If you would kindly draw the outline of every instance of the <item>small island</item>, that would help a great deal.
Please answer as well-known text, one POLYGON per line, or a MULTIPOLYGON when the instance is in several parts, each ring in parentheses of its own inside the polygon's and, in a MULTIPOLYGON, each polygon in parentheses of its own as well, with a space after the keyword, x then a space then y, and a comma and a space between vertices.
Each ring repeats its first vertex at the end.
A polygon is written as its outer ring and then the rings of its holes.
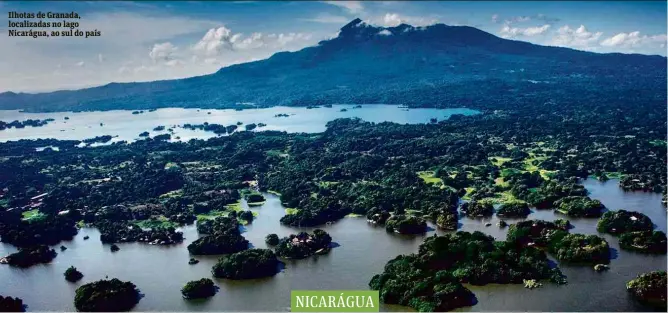
POLYGON ((20 248, 19 251, 0 259, 0 264, 8 264, 11 266, 26 268, 37 264, 44 263, 48 263, 52 261, 57 255, 56 251, 52 249, 45 245, 40 245, 31 247, 24 248, 20 248))
POLYGON ((5 296, 0 295, 0 312, 25 312, 25 305, 23 304, 23 300, 17 297, 5 296))
POLYGON ((70 266, 64 273, 65 279, 70 282, 76 282, 83 278, 84 275, 73 266, 70 266))
POLYGON ((125 282, 115 278, 108 280, 101 280, 94 282, 85 284, 77 288, 74 303, 77 310, 87 312, 122 312, 131 310, 140 300, 140 295, 139 291, 133 283, 129 282, 125 282))
POLYGON ((548 250, 559 260, 564 262, 586 264, 608 264, 610 260, 610 250, 607 240, 595 235, 569 234, 564 236, 560 240, 556 240, 551 243, 548 250))
POLYGON ((621 249, 654 254, 666 254, 667 250, 667 241, 666 234, 661 231, 649 231, 626 232, 619 237, 619 242, 621 249))
POLYGON ((197 299, 208 298, 214 296, 217 291, 217 288, 212 280, 208 278, 201 278, 203 279, 188 282, 181 290, 182 295, 186 299, 197 299))
POLYGON ((320 229, 315 229, 312 234, 302 232, 285 237, 280 240, 275 249, 276 253, 279 257, 290 259, 302 259, 315 254, 321 254, 326 253, 332 248, 330 247, 332 240, 331 236, 326 232, 320 229))
POLYGON ((626 284, 626 288, 632 295, 636 299, 640 302, 657 309, 665 311, 667 306, 667 278, 666 271, 655 271, 653 272, 645 273, 638 276, 626 284))
POLYGON ((399 214, 390 217, 386 222, 386 230, 389 232, 393 232, 401 234, 419 234, 427 232, 427 224, 425 220, 419 217, 407 215, 399 214))
POLYGON ((279 242, 280 239, 279 238, 277 234, 268 234, 265 239, 265 243, 270 246, 276 246, 279 242))
POLYGON ((628 232, 645 231, 651 231, 654 227, 651 219, 642 213, 623 210, 611 211, 605 212, 598 222, 597 226, 597 230, 601 232, 613 234, 620 234, 628 232))
POLYGON ((485 217, 493 215, 494 211, 493 203, 491 201, 487 201, 483 200, 479 201, 474 200, 461 205, 460 210, 465 214, 470 217, 485 217))
POLYGON ((511 202, 506 202, 502 204, 497 212, 497 216, 510 217, 524 217, 528 216, 531 212, 529 208, 527 203, 522 201, 509 201, 511 202))
POLYGON ((279 262, 274 252, 268 249, 251 249, 231 254, 228 256, 220 258, 217 264, 213 266, 212 273, 214 277, 231 279, 235 280, 250 279, 273 276, 278 272, 278 268, 279 262))
POLYGON ((380 290, 380 300, 385 303, 408 306, 420 311, 447 311, 476 304, 474 294, 461 284, 468 283, 476 285, 484 285, 492 283, 507 284, 523 284, 525 280, 534 280, 535 284, 542 280, 548 280, 562 285, 566 281, 558 268, 552 268, 546 255, 542 250, 532 247, 522 247, 510 242, 496 241, 492 237, 479 232, 472 233, 460 231, 442 236, 429 236, 419 248, 417 254, 401 255, 390 261, 385 265, 383 273, 373 276, 368 286, 373 290, 380 290), (497 258, 500 254, 505 258, 497 258))
POLYGON ((282 114, 277 114, 273 116, 275 117, 289 117, 289 115, 284 113, 280 113, 282 114))
POLYGON ((600 217, 605 207, 599 200, 593 200, 586 196, 568 196, 553 202, 557 212, 574 217, 600 217))
POLYGON ((218 217, 213 220, 198 221, 197 229, 200 234, 208 234, 196 240, 187 247, 189 252, 194 255, 207 255, 226 254, 233 253, 248 249, 249 243, 241 234, 239 230, 239 224, 237 220, 227 217, 218 217))
POLYGON ((562 239, 567 235, 567 231, 555 223, 541 220, 526 220, 510 225, 505 241, 517 243, 524 246, 530 246, 535 245, 541 247, 545 247, 562 239))

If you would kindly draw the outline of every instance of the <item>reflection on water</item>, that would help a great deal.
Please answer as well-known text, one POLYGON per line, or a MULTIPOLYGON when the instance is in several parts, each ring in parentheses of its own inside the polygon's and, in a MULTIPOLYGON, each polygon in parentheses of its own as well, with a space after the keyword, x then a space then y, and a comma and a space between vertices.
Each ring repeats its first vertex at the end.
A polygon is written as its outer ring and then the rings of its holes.
MULTIPOLYGON (((42 113, 25 113, 17 111, 0 110, 0 120, 8 122, 15 120, 40 119, 52 118, 56 120, 42 127, 27 127, 20 129, 13 128, 0 131, 0 142, 28 139, 49 138, 75 140, 80 140, 103 135, 117 136, 111 142, 139 140, 139 134, 147 130, 151 136, 169 133, 168 129, 173 128, 172 138, 180 137, 181 142, 195 138, 204 139, 215 137, 215 133, 198 130, 188 130, 176 126, 186 124, 202 124, 206 122, 212 124, 231 125, 240 122, 246 124, 264 122, 267 126, 257 130, 275 130, 291 132, 323 132, 326 128, 326 123, 337 118, 347 118, 358 117, 369 122, 383 122, 388 121, 402 124, 429 123, 431 118, 443 120, 454 114, 473 115, 479 111, 464 108, 446 109, 403 109, 395 105, 365 105, 360 108, 355 108, 351 105, 336 105, 330 108, 307 109, 303 107, 276 107, 261 109, 250 109, 241 111, 229 110, 210 110, 171 108, 135 114, 128 110, 102 111, 74 113, 70 112, 42 113), (166 126, 161 132, 152 130, 158 126, 166 126), (287 114, 289 117, 274 117, 278 114, 287 114), (347 111, 341 112, 344 107, 347 111)), ((245 129, 242 124, 239 129, 245 129)))
MULTIPOLYGON (((438 230, 420 236, 404 236, 386 233, 384 229, 367 224, 364 218, 345 218, 340 221, 323 227, 340 246, 333 249, 329 254, 300 260, 285 260, 285 269, 274 277, 247 281, 214 280, 220 288, 219 293, 206 301, 190 302, 182 299, 180 289, 187 281, 212 276, 210 270, 217 260, 216 256, 199 256, 200 264, 188 265, 189 255, 186 246, 198 237, 194 226, 183 227, 186 240, 181 244, 167 247, 133 243, 118 244, 121 250, 111 254, 108 245, 100 244, 98 231, 90 228, 82 229, 75 239, 63 244, 69 248, 59 254, 52 263, 21 269, 0 266, 0 294, 22 297, 32 311, 74 311, 73 300, 76 287, 84 283, 107 277, 133 281, 146 296, 136 306, 135 311, 288 311, 290 290, 297 289, 367 289, 370 278, 381 271, 387 261, 398 255, 416 252, 425 236, 444 233, 438 230), (86 276, 78 283, 68 283, 63 276, 64 270, 73 264, 86 276), (83 241, 84 235, 89 235, 91 240, 83 241)), ((604 235, 618 255, 607 272, 598 273, 589 267, 560 266, 568 277, 569 285, 561 286, 545 283, 542 288, 529 290, 520 285, 469 286, 479 301, 477 305, 461 311, 635 311, 644 309, 629 299, 624 284, 641 272, 666 268, 666 256, 649 256, 620 250, 617 239, 608 235, 604 235)), ((625 208, 642 212, 650 216, 660 229, 666 229, 666 210, 660 205, 660 195, 645 193, 621 193, 613 180, 602 184, 588 179, 585 184, 592 192, 593 197, 599 199, 611 209, 625 208)), ((266 248, 264 237, 270 233, 275 233, 282 237, 300 230, 280 225, 278 221, 285 213, 276 195, 265 194, 267 201, 263 206, 249 208, 259 213, 257 219, 245 228, 244 236, 257 248, 266 248)), ((484 219, 461 218, 461 230, 471 231, 478 230, 500 239, 505 238, 507 230, 495 226, 499 219, 493 217, 484 219), (484 225, 489 222, 493 225, 488 227, 484 225)), ((596 219, 572 219, 573 232, 595 233, 596 219)), ((550 211, 534 211, 529 218, 552 220, 562 217, 550 211)), ((6 255, 17 250, 10 245, 0 243, 0 255, 6 255)), ((381 309, 391 311, 407 311, 404 307, 384 305, 381 309)), ((302 228, 308 232, 314 228, 302 228)))

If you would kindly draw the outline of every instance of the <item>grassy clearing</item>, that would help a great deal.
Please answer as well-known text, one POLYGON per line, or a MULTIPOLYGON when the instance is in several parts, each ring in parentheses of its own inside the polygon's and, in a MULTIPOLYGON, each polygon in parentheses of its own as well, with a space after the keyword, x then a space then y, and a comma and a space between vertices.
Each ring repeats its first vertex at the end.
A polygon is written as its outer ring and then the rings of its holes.
POLYGON ((507 202, 518 201, 518 199, 513 196, 509 191, 505 191, 503 192, 497 193, 496 192, 495 197, 490 197, 482 199, 482 200, 491 201, 492 203, 499 204, 507 202))
POLYGON ((228 214, 228 212, 217 210, 213 210, 209 212, 202 214, 197 214, 196 216, 198 220, 201 219, 213 219, 220 216, 227 216, 228 214))
POLYGON ((46 218, 46 215, 42 213, 37 209, 33 209, 35 210, 31 210, 23 212, 22 213, 22 219, 25 221, 37 221, 46 218))
POLYGON ((359 217, 363 217, 364 215, 352 213, 349 214, 344 217, 351 217, 355 218, 359 217))
POLYGON ((421 172, 417 172, 417 174, 425 183, 430 184, 436 184, 440 187, 443 188, 444 185, 442 179, 437 177, 434 177, 435 172, 433 171, 419 171, 421 172))
POLYGON ((267 193, 273 194, 280 197, 281 195, 282 194, 276 191, 271 190, 267 190, 267 193))
POLYGON ((337 181, 321 181, 317 184, 321 187, 324 188, 328 188, 333 185, 339 184, 339 182, 337 181))
POLYGON ((178 189, 166 193, 159 196, 159 198, 176 198, 181 197, 183 193, 182 189, 178 189))
POLYGON ((285 208, 285 213, 288 215, 295 214, 299 212, 299 210, 295 208, 285 208))
POLYGON ((259 202, 247 203, 248 206, 260 206, 264 204, 265 204, 266 201, 263 201, 259 202))
POLYGON ((471 194, 476 191, 476 188, 472 187, 466 187, 465 190, 466 190, 466 194, 461 198, 464 200, 471 200, 471 194))
POLYGON ((241 204, 242 203, 238 201, 238 202, 231 204, 225 205, 224 207, 228 210, 234 211, 238 212, 243 210, 241 204))
POLYGON ((511 158, 498 156, 493 156, 488 158, 492 164, 498 167, 502 166, 503 164, 512 160, 511 158))
POLYGON ((170 221, 170 220, 163 216, 160 216, 156 218, 152 218, 147 220, 136 221, 133 223, 141 228, 147 229, 148 228, 152 229, 161 228, 174 227, 174 228, 178 227, 178 224, 174 222, 170 221))

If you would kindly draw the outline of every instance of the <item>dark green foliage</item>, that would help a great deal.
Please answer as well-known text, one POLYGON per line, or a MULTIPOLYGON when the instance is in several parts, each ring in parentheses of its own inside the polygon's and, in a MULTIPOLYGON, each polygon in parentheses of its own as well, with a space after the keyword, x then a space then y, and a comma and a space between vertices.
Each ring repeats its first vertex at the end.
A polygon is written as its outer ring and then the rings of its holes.
POLYGON ((474 201, 476 200, 462 204, 460 210, 468 216, 472 217, 483 216, 491 216, 494 211, 493 203, 489 201, 474 201))
POLYGON ((83 278, 83 274, 79 271, 73 266, 70 266, 64 273, 65 279, 70 282, 74 282, 78 281, 83 278))
POLYGON ((100 231, 100 238, 101 242, 106 243, 131 242, 142 242, 160 244, 173 244, 183 242, 183 233, 175 230, 173 227, 159 227, 147 230, 141 229, 139 226, 130 224, 126 222, 102 221, 94 223, 100 231))
POLYGON ((332 239, 328 233, 320 229, 316 229, 312 234, 302 232, 285 237, 280 240, 275 249, 276 253, 279 257, 294 259, 299 259, 308 257, 323 249, 325 250, 329 249, 332 239))
POLYGON ((524 217, 530 214, 530 210, 526 202, 518 201, 514 201, 508 202, 502 204, 498 210, 497 213, 498 216, 509 217, 524 217))
POLYGON ((251 224, 254 218, 252 211, 248 210, 246 211, 242 211, 242 212, 238 214, 238 218, 251 224))
POLYGON ((433 236, 426 239, 419 249, 418 254, 402 255, 387 263, 382 274, 375 275, 369 283, 370 289, 379 290, 381 299, 384 303, 407 305, 419 310, 432 311, 450 310, 459 307, 473 305, 473 294, 464 287, 460 283, 470 283, 478 285, 493 283, 522 283, 524 279, 534 279, 539 280, 548 279, 558 283, 565 283, 563 276, 558 269, 550 267, 547 257, 543 251, 532 247, 520 247, 512 243, 498 242, 491 237, 479 232, 458 232, 441 236, 433 236))
POLYGON ((386 230, 392 232, 403 234, 418 234, 425 233, 427 229, 427 225, 425 220, 419 217, 407 215, 398 214, 391 217, 386 221, 386 230))
POLYGON ((25 305, 23 304, 23 300, 19 298, 18 297, 14 298, 10 296, 4 296, 0 295, 0 312, 25 312, 25 305))
POLYGON ((233 253, 248 249, 249 243, 241 234, 238 227, 239 225, 237 221, 228 217, 218 217, 213 220, 198 221, 198 231, 203 234, 208 234, 208 235, 197 239, 188 246, 188 250, 191 254, 198 255, 205 255, 226 254, 233 253))
POLYGON ((446 271, 439 271, 435 272, 424 271, 414 266, 420 262, 414 254, 409 256, 400 256, 387 263, 384 272, 373 277, 368 286, 374 290, 379 290, 381 302, 392 304, 398 304, 408 306, 420 311, 447 311, 462 307, 475 305, 475 298, 472 292, 463 286, 459 281, 446 271))
POLYGON ((572 227, 571 222, 565 219, 558 219, 554 221, 554 224, 558 227, 563 230, 568 230, 572 227))
POLYGON ((208 278, 201 278, 203 279, 193 281, 189 281, 181 290, 182 295, 186 299, 193 299, 206 298, 214 296, 217 291, 217 288, 212 280, 208 278))
POLYGON ((665 233, 661 231, 648 231, 626 232, 619 236, 619 244, 622 249, 648 253, 661 254, 665 254, 667 250, 667 239, 665 233))
POLYGON ((372 208, 374 209, 369 210, 366 216, 367 220, 372 222, 372 223, 380 225, 384 225, 389 217, 392 215, 388 212, 377 208, 372 208))
POLYGON ((506 241, 516 243, 522 245, 536 245, 544 247, 553 242, 556 242, 562 239, 567 233, 563 228, 554 223, 541 220, 525 220, 509 226, 506 241))
POLYGON ((265 243, 268 245, 273 246, 277 245, 279 242, 279 238, 277 234, 268 234, 265 239, 265 243))
POLYGON ((275 275, 278 271, 279 262, 273 251, 266 249, 250 249, 240 252, 231 254, 220 259, 217 264, 213 266, 212 272, 215 277, 233 279, 250 279, 271 276, 275 275))
POLYGON ((597 229, 600 232, 604 232, 614 234, 620 234, 628 232, 641 231, 651 231, 654 227, 651 219, 642 213, 623 210, 611 211, 605 212, 598 222, 597 229))
POLYGON ((129 311, 139 302, 140 298, 139 291, 133 283, 129 282, 125 282, 114 278, 110 280, 101 280, 83 285, 77 288, 74 303, 77 310, 87 312, 114 312, 129 311))
POLYGON ((251 193, 245 196, 247 202, 252 203, 264 202, 266 200, 264 196, 262 194, 256 193, 251 193))
POLYGON ((72 211, 65 215, 55 215, 49 214, 43 219, 36 219, 28 221, 4 219, 0 217, 0 238, 2 242, 10 243, 16 246, 23 247, 40 244, 53 245, 57 244, 63 240, 70 240, 76 235, 78 231, 75 225, 78 218, 78 212, 72 211))
POLYGON ((117 246, 119 245, 113 244, 110 247, 110 251, 112 252, 116 252, 120 250, 121 249, 117 246))
POLYGON ((598 200, 593 200, 586 196, 570 196, 557 200, 554 204, 555 208, 560 213, 575 217, 597 217, 601 216, 602 212, 605 208, 602 203, 598 200))
POLYGON ((40 246, 35 246, 23 248, 20 248, 18 252, 13 253, 6 257, 7 263, 12 266, 21 267, 29 267, 36 264, 43 263, 48 263, 52 261, 57 255, 56 251, 44 245, 38 245, 40 246))
POLYGON ((549 246, 549 251, 559 260, 564 262, 594 264, 608 264, 610 260, 610 249, 606 240, 596 235, 568 234, 560 240, 552 241, 549 246))
POLYGON ((665 311, 667 300, 667 278, 666 271, 655 271, 653 272, 645 273, 638 276, 634 279, 628 282, 626 285, 627 290, 637 299, 641 302, 665 311))
POLYGON ((458 226, 458 217, 457 213, 450 212, 446 211, 438 215, 436 221, 436 225, 440 228, 446 230, 456 230, 458 226))

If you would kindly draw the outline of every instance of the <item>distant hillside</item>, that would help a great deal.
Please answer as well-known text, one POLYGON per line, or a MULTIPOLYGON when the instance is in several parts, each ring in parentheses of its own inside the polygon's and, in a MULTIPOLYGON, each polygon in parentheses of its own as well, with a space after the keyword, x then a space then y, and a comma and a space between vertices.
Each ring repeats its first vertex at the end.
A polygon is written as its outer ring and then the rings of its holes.
POLYGON ((263 107, 278 105, 308 105, 334 103, 386 103, 444 107, 465 106, 486 109, 515 108, 519 106, 549 103, 583 103, 599 101, 665 104, 666 88, 666 57, 620 54, 600 54, 564 48, 541 46, 519 41, 506 40, 472 27, 437 24, 426 27, 415 27, 403 24, 395 27, 374 27, 357 19, 342 27, 338 37, 298 51, 278 53, 265 60, 225 67, 213 74, 185 79, 139 83, 114 83, 103 86, 78 90, 33 94, 7 92, 0 94, 0 109, 23 109, 27 111, 47 111, 137 109, 168 107, 232 108, 246 107, 248 103, 263 107))

